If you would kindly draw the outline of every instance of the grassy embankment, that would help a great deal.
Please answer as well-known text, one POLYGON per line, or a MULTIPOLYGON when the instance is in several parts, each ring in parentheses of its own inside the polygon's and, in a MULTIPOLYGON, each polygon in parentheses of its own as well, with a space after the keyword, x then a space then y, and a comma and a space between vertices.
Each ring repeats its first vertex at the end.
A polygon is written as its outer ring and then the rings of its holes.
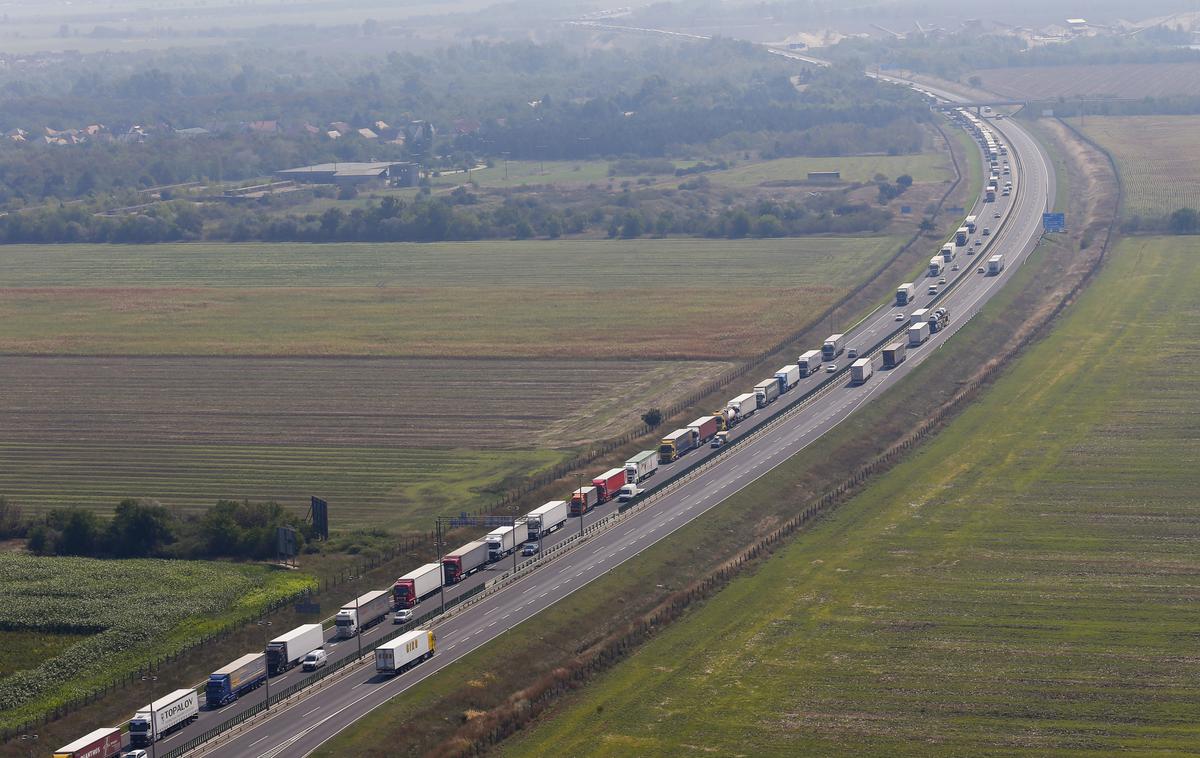
POLYGON ((687 621, 671 628, 557 714, 503 751, 513 756, 555 753, 663 755, 698 747, 724 754, 911 753, 917 744, 923 755, 1004 753, 1065 754, 1191 750, 1200 736, 1191 712, 1200 664, 1186 649, 1199 621, 1196 602, 1200 470, 1193 418, 1200 409, 1200 377, 1193 328, 1200 315, 1200 262, 1180 239, 1129 239, 1063 323, 934 441, 765 564, 757 574, 736 581, 687 621))

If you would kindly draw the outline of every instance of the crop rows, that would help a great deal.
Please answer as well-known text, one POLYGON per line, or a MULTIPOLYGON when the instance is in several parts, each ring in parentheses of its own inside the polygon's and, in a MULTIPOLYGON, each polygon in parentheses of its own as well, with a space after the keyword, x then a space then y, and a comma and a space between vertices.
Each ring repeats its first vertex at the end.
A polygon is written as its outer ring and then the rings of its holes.
POLYGON ((1112 152, 1124 184, 1124 216, 1156 217, 1166 215, 1181 207, 1200 208, 1200 153, 1196 149, 1196 136, 1200 131, 1200 116, 1137 116, 1133 117, 1092 117, 1085 120, 1084 133, 1112 152))
POLYGON ((1128 98, 1159 97, 1171 95, 1200 95, 1200 63, 1155 63, 1151 64, 1094 64, 1083 66, 1014 67, 980 70, 972 73, 980 77, 986 89, 1007 97, 1050 100, 1062 97, 1070 98, 1079 96, 1128 98))

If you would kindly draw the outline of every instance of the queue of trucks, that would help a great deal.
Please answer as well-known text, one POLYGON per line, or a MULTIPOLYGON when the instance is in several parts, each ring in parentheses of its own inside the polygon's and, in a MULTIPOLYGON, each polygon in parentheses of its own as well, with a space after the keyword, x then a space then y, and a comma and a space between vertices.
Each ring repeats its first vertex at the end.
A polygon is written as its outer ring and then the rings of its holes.
POLYGON ((194 689, 187 688, 177 690, 164 697, 154 701, 138 710, 128 724, 130 744, 134 747, 145 747, 196 719, 199 714, 199 695, 194 689))

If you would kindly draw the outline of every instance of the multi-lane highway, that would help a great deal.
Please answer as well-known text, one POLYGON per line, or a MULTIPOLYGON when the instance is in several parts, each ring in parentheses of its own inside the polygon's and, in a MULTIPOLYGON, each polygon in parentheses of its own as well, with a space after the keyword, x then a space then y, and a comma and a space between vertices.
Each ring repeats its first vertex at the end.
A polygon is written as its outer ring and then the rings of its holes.
MULTIPOLYGON (((848 331, 847 345, 865 352, 904 325, 911 311, 936 304, 950 309, 950 325, 910 352, 908 360, 892 370, 878 371, 862 386, 849 386, 844 355, 829 387, 801 403, 798 399, 832 377, 824 371, 801 380, 800 386, 732 431, 734 440, 756 430, 754 437, 726 451, 704 448, 658 470, 659 481, 709 456, 720 459, 612 526, 437 624, 438 654, 430 661, 394 679, 378 679, 368 663, 332 678, 326 685, 276 706, 201 749, 224 756, 303 756, 372 709, 554 603, 688 523, 795 454, 910 371, 961 328, 1008 279, 1040 239, 1041 214, 1054 194, 1054 177, 1040 148, 1019 126, 1010 120, 990 124, 1009 144, 1014 194, 991 203, 978 202, 971 212, 979 218, 976 237, 985 240, 982 246, 969 245, 958 254, 959 269, 945 271, 947 282, 934 297, 925 290, 935 279, 919 278, 916 298, 902 309, 883 305, 848 331), (1000 252, 1008 264, 998 277, 976 273, 983 260, 1000 252), (988 238, 980 235, 984 225, 994 230, 988 238)), ((203 712, 197 722, 157 744, 162 753, 260 703, 266 692, 259 689, 224 709, 203 712)), ((393 630, 387 622, 356 639, 326 644, 333 660, 353 654, 393 630)), ((451 600, 511 567, 506 560, 446 591, 451 600)), ((566 527, 542 542, 547 551, 581 530, 581 519, 570 519, 566 527)), ((287 687, 305 676, 298 669, 271 680, 271 689, 287 687)), ((608 517, 616 507, 612 503, 584 517, 582 527, 608 517)), ((436 595, 416 609, 417 616, 434 608, 442 598, 436 595)), ((931 257, 941 247, 930 244, 931 257)))

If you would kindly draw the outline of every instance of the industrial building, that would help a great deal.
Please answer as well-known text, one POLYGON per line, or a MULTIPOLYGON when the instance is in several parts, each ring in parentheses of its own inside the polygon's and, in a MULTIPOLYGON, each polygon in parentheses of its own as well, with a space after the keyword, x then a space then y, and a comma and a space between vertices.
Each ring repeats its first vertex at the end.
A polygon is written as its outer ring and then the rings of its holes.
POLYGON ((414 186, 417 180, 418 168, 417 164, 408 162, 346 162, 319 164, 277 171, 276 176, 281 179, 304 183, 311 183, 360 186, 370 184, 408 186, 414 186))

